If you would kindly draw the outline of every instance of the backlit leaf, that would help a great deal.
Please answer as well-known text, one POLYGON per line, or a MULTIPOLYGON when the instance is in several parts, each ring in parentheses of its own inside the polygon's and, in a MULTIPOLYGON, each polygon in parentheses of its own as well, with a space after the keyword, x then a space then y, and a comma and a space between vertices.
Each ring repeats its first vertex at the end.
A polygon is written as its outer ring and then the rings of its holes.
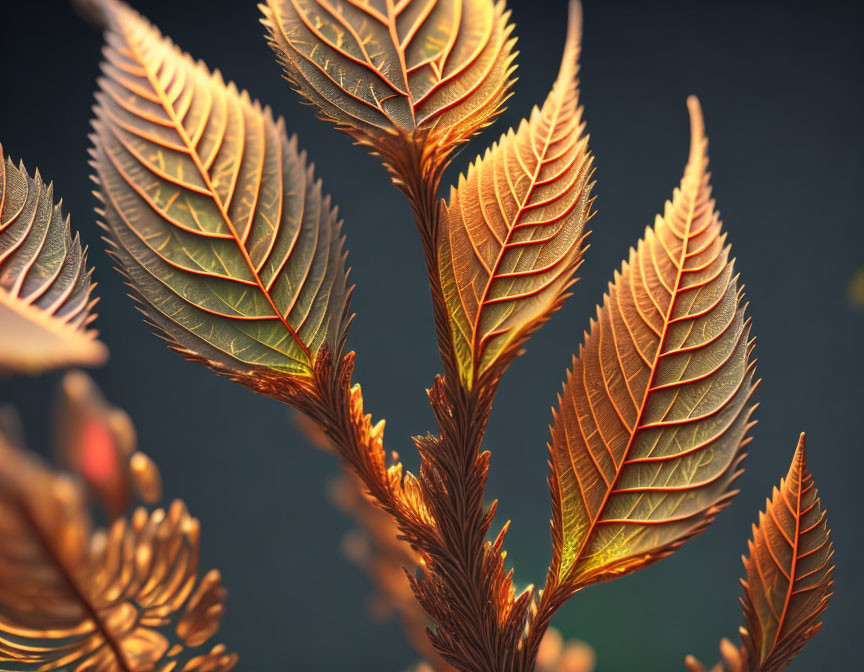
POLYGON ((431 154, 433 163, 440 162, 450 151, 493 120, 509 95, 514 69, 509 15, 502 1, 488 0, 269 0, 262 7, 270 42, 293 85, 331 121, 382 156, 391 166, 405 159, 406 141, 419 141, 425 153, 431 154))
POLYGON ((54 203, 53 184, 45 185, 38 171, 31 177, 21 163, 17 168, 4 154, 0 144, 0 372, 37 373, 51 368, 72 365, 101 365, 107 358, 107 350, 96 338, 96 333, 87 327, 96 316, 91 312, 94 303, 90 273, 86 267, 86 254, 77 235, 72 239, 68 218, 62 215, 62 202, 54 203))
POLYGON ((699 102, 690 98, 691 151, 683 178, 671 201, 616 275, 567 377, 552 428, 550 485, 553 497, 554 572, 563 586, 574 589, 644 567, 668 554, 707 525, 734 494, 729 488, 739 473, 749 422, 755 362, 751 361, 750 325, 711 193, 707 171, 707 145, 699 102))
POLYGON ((517 131, 511 129, 461 176, 457 188, 453 188, 442 218, 439 261, 441 281, 450 316, 452 337, 463 380, 469 387, 495 365, 498 372, 515 356, 520 344, 560 306, 582 257, 585 221, 590 217, 592 163, 579 107, 577 74, 581 32, 581 11, 576 1, 571 3, 568 34, 560 73, 542 109, 534 108, 529 120, 523 120, 517 131))
POLYGON ((116 0, 96 0, 105 18, 107 44, 97 100, 93 157, 113 253, 140 297, 145 313, 175 348, 249 384, 255 383, 252 371, 270 371, 307 377, 323 346, 336 354, 346 333, 348 296, 340 220, 293 138, 288 140, 282 119, 274 120, 270 112, 178 49, 137 13, 116 0))
POLYGON ((749 544, 749 557, 743 559, 747 574, 742 601, 748 627, 743 637, 745 655, 751 672, 778 672, 784 669, 821 627, 821 616, 827 607, 832 592, 834 568, 832 561, 834 552, 824 511, 806 462, 805 438, 802 433, 787 476, 773 493, 753 530, 753 537, 749 544))
MULTIPOLYGON (((197 646, 216 630, 223 611, 210 605, 204 612, 196 606, 198 551, 200 528, 181 502, 177 501, 166 511, 137 510, 129 520, 119 519, 106 531, 91 532, 91 521, 85 508, 82 488, 72 479, 49 471, 42 463, 0 438, 0 613, 0 665, 12 664, 14 669, 125 672, 149 670, 205 670, 223 672, 233 668, 237 658, 219 646, 200 656, 182 645, 197 646), (173 630, 176 616, 187 626, 173 630)), ((201 583, 213 596, 212 578, 201 583)))

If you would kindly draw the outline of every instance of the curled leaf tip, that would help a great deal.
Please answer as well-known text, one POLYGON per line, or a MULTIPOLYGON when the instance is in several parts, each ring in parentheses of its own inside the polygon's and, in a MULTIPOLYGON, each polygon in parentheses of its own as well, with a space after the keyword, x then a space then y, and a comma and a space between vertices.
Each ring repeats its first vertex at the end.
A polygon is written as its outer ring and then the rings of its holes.
POLYGON ((614 278, 568 375, 552 428, 550 483, 553 501, 553 576, 557 574, 563 593, 636 570, 663 558, 706 527, 735 493, 731 486, 739 474, 754 406, 749 402, 755 389, 750 322, 710 192, 702 117, 695 100, 690 103, 693 144, 682 181, 654 227, 649 229, 614 278))
POLYGON ((472 389, 482 380, 495 380, 519 353, 527 338, 561 306, 573 281, 584 251, 585 224, 591 216, 593 159, 587 145, 577 82, 580 22, 577 4, 571 6, 570 25, 559 75, 543 106, 505 134, 461 175, 446 204, 442 206, 439 242, 439 276, 450 319, 451 335, 463 385, 472 389))

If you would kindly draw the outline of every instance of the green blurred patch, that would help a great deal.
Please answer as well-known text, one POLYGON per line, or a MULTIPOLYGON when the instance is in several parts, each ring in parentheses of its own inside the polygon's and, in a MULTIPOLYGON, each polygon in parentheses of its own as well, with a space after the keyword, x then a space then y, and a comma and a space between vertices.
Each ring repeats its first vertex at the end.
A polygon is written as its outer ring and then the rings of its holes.
POLYGON ((856 271, 851 280, 848 289, 848 297, 851 304, 855 307, 864 309, 864 266, 856 271))

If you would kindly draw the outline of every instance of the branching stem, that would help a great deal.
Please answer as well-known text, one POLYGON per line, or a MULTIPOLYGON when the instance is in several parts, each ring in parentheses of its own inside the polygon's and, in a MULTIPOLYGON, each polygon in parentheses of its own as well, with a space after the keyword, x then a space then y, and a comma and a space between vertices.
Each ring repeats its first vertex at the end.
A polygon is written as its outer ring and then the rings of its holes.
POLYGON ((502 535, 493 544, 485 541, 494 513, 494 503, 487 511, 484 500, 489 454, 480 451, 496 385, 492 383, 468 391, 460 381, 438 269, 439 204, 437 198, 442 170, 436 161, 425 162, 423 143, 415 141, 405 163, 390 171, 399 178, 394 181, 411 203, 424 251, 429 278, 436 330, 444 375, 436 378, 429 395, 441 435, 414 438, 422 458, 419 479, 389 471, 379 431, 363 412, 359 388, 352 388, 353 353, 339 363, 325 357, 316 369, 312 392, 306 390, 291 401, 320 425, 347 466, 358 475, 372 497, 392 516, 405 540, 421 554, 421 573, 409 577, 417 599, 435 625, 429 635, 443 658, 464 672, 521 671, 517 653, 523 632, 520 627, 525 621, 531 594, 525 594, 514 608, 510 577, 503 572, 502 535))

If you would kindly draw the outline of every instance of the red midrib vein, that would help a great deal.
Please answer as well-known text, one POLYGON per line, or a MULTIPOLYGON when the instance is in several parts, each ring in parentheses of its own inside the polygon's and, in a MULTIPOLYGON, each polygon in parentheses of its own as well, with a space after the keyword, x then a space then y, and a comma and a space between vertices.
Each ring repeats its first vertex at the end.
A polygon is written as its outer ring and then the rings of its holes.
POLYGON ((595 530, 612 493, 623 471, 627 456, 639 431, 640 426, 652 389, 655 376, 659 367, 660 354, 663 350, 672 312, 676 304, 676 299, 680 290, 680 284, 685 264, 692 223, 695 215, 696 200, 702 183, 694 180, 695 186, 687 216, 686 225, 677 267, 675 284, 671 294, 664 321, 663 331, 655 352, 651 369, 651 374, 643 395, 641 405, 631 432, 620 463, 616 466, 616 472, 604 495, 595 515, 592 519, 581 544, 573 559, 568 575, 574 571, 595 530))
MULTIPOLYGON (((225 223, 252 275, 257 286, 274 312, 301 350, 311 366, 313 362, 312 353, 276 305, 266 288, 230 218, 225 206, 216 192, 209 174, 199 156, 196 147, 191 141, 181 121, 177 116, 165 92, 158 82, 149 60, 142 57, 135 43, 126 32, 122 31, 125 40, 137 60, 144 69, 149 83, 160 100, 162 106, 187 149, 225 223)), ((267 150, 262 146, 262 151, 267 150)))
MULTIPOLYGON (((75 598, 81 605, 84 611, 111 650, 122 672, 133 672, 133 668, 128 662, 121 646, 115 639, 84 590, 79 586, 72 573, 57 553, 46 535, 39 525, 29 506, 22 496, 16 498, 26 521, 40 545, 56 568, 61 578, 75 598)), ((98 649, 88 653, 95 653, 98 649)))
MULTIPOLYGON (((483 309, 487 305, 488 297, 492 285, 497 276, 499 267, 504 255, 509 248, 512 236, 517 227, 520 218, 527 204, 534 192, 540 172, 545 164, 544 160, 547 155, 550 143, 558 124, 565 97, 563 92, 558 96, 557 106, 544 141, 543 150, 540 154, 530 183, 508 230, 504 240, 497 254, 496 259, 484 288, 483 294, 479 303, 472 330, 471 348, 473 355, 473 374, 475 378, 480 360, 480 354, 477 350, 477 338, 483 309)), ((514 135, 514 144, 517 139, 514 135)))
MULTIPOLYGON (((798 556, 798 549, 800 541, 801 503, 804 475, 803 470, 804 466, 803 461, 799 459, 797 479, 797 490, 795 518, 795 530, 794 541, 791 548, 792 554, 791 565, 789 571, 789 584, 786 593, 783 607, 778 622, 777 630, 771 647, 769 653, 773 651, 779 642, 788 611, 790 602, 795 588, 798 556)), ((785 495, 781 490, 780 495, 785 503, 785 495)), ((766 543, 769 542, 766 534, 766 543)))

